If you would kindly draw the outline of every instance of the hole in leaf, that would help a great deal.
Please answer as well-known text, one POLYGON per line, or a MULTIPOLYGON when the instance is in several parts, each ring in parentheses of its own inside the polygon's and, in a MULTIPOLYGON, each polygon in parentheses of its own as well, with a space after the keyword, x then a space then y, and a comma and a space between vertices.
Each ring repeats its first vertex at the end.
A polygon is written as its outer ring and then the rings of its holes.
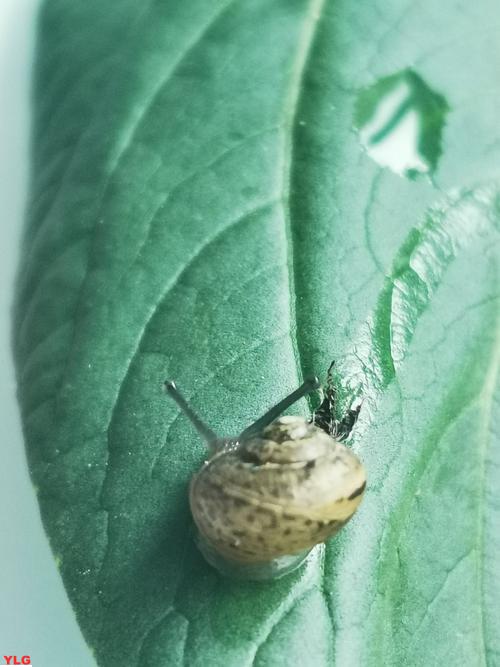
POLYGON ((396 173, 412 179, 423 173, 432 174, 435 170, 442 151, 441 144, 443 128, 449 107, 445 98, 430 88, 420 76, 409 68, 401 72, 381 79, 371 86, 360 91, 355 106, 354 124, 359 132, 360 142, 371 158, 384 167, 389 167, 396 173))

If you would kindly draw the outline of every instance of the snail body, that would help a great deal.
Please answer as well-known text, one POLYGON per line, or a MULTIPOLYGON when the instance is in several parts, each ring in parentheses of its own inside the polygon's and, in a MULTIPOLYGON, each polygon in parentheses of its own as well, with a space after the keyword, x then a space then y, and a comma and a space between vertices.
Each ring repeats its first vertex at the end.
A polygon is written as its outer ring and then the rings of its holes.
MULTIPOLYGON (((297 568, 315 545, 324 542, 340 530, 353 515, 362 499, 366 483, 365 471, 357 456, 347 447, 316 425, 301 417, 289 416, 273 418, 297 399, 293 397, 317 387, 319 383, 314 379, 307 382, 235 439, 211 439, 213 454, 191 481, 189 497, 192 514, 199 532, 198 545, 208 562, 225 574, 239 578, 264 579, 279 577, 297 568)), ((192 419, 193 413, 179 394, 167 385, 169 391, 192 419)), ((207 439, 211 432, 198 420, 197 427, 207 439)))

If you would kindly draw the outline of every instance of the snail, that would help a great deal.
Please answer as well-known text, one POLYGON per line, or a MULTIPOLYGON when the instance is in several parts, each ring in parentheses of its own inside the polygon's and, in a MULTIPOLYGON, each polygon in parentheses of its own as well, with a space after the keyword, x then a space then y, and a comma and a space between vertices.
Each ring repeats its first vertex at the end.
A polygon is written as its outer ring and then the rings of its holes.
POLYGON ((251 580, 273 579, 288 574, 300 566, 314 546, 324 542, 340 530, 353 515, 362 499, 366 484, 365 471, 357 456, 340 441, 348 436, 358 416, 359 408, 349 411, 343 420, 334 420, 335 393, 331 377, 332 364, 329 369, 326 396, 310 421, 298 416, 280 416, 290 405, 321 386, 316 377, 306 379, 301 386, 273 407, 236 437, 219 438, 194 412, 172 381, 166 381, 164 387, 207 443, 211 455, 191 481, 189 495, 191 511, 198 530, 197 544, 206 560, 224 575, 251 580))

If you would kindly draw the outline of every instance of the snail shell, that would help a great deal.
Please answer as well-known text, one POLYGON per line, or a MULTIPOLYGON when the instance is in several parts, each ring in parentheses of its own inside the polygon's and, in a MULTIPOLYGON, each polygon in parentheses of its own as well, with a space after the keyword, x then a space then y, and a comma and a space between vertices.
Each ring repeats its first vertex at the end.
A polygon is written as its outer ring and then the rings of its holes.
POLYGON ((231 441, 211 458, 193 478, 190 487, 190 504, 194 520, 200 533, 199 546, 208 561, 225 574, 249 579, 265 579, 281 576, 298 567, 313 547, 333 536, 353 515, 362 499, 366 483, 365 470, 355 454, 320 428, 300 417, 283 416, 274 421, 257 434, 241 442, 231 441))

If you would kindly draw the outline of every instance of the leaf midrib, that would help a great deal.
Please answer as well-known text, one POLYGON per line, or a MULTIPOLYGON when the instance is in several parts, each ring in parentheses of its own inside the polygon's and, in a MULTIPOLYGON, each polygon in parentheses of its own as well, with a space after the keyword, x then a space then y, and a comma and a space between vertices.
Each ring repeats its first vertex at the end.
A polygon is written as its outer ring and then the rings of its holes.
POLYGON ((283 178, 284 226, 287 248, 289 292, 290 334, 292 348, 296 364, 297 382, 302 380, 304 366, 298 341, 298 322, 296 314, 296 284, 297 280, 294 256, 295 252, 294 243, 294 231, 297 221, 292 215, 291 198, 292 181, 294 170, 294 145, 295 127, 297 120, 297 112, 300 107, 304 79, 306 75, 309 58, 315 38, 319 21, 322 16, 326 0, 310 0, 297 50, 296 57, 293 65, 288 92, 284 105, 283 178))
POLYGON ((483 427, 481 431, 482 454, 481 459, 482 464, 480 496, 483 500, 480 507, 479 518, 478 543, 478 577, 480 582, 479 587, 479 618, 485 663, 488 661, 488 652, 487 631, 485 623, 485 574, 484 570, 485 550, 485 517, 487 478, 487 457, 492 438, 488 428, 492 421, 493 399, 500 372, 500 315, 497 315, 495 337, 492 352, 492 361, 489 367, 480 396, 484 401, 484 417, 482 421, 483 427))

